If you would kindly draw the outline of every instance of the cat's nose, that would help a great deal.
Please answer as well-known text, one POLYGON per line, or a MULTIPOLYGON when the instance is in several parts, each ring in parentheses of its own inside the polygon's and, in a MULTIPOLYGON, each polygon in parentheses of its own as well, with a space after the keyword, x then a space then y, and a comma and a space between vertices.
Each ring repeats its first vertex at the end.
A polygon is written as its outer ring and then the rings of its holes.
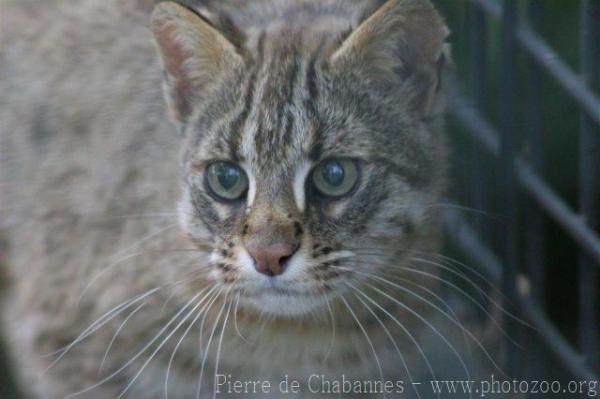
POLYGON ((251 243, 246 246, 249 253, 254 260, 254 265, 256 270, 261 273, 270 276, 274 276, 281 275, 285 270, 289 260, 297 250, 297 246, 285 243, 278 243, 267 245, 262 245, 258 243, 251 243))

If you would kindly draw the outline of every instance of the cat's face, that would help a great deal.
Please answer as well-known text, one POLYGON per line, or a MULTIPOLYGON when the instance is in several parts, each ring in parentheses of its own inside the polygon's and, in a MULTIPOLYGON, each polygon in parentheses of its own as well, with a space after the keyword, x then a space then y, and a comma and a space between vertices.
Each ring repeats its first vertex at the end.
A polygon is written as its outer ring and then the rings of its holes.
MULTIPOLYGON (((353 32, 341 38, 330 35, 293 35, 276 37, 262 34, 247 42, 244 59, 234 48, 219 48, 220 52, 235 51, 236 55, 220 54, 231 58, 212 83, 201 83, 210 94, 192 102, 193 97, 170 97, 174 111, 185 128, 186 138, 183 161, 184 193, 179 208, 181 225, 186 233, 207 255, 208 278, 225 288, 240 293, 241 302, 268 314, 292 316, 305 314, 326 305, 328 299, 345 293, 352 286, 372 276, 384 275, 402 264, 409 251, 432 239, 432 206, 440 192, 444 167, 441 138, 432 128, 432 80, 426 73, 398 60, 378 60, 364 71, 364 60, 354 60, 355 52, 369 50, 355 46, 375 46, 360 42, 369 39, 361 29, 372 17, 353 32), (369 77, 375 71, 386 76, 369 77)), ((169 9, 170 18, 176 10, 193 19, 190 11, 169 9)), ((172 77, 170 88, 177 87, 176 78, 172 77)), ((164 31, 175 29, 171 23, 164 31)), ((391 23, 384 20, 370 23, 391 23)))

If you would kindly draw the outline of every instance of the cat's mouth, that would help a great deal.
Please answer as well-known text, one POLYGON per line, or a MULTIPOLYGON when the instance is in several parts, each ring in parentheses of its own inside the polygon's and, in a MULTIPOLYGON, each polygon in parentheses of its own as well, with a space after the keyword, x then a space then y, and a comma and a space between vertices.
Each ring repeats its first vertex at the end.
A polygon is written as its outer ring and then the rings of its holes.
POLYGON ((267 296, 303 297, 307 297, 315 295, 308 290, 289 287, 289 283, 285 284, 275 279, 272 280, 263 282, 259 284, 251 291, 247 291, 246 296, 249 298, 259 298, 267 296))
POLYGON ((266 290, 254 295, 247 296, 243 299, 249 306, 264 314, 269 314, 274 316, 295 317, 306 315, 326 305, 325 298, 304 293, 296 293, 283 290, 266 290))
POLYGON ((244 295, 243 301, 257 311, 275 316, 296 317, 305 315, 315 311, 316 309, 327 306, 327 298, 323 295, 318 295, 311 291, 298 289, 271 282, 244 295))

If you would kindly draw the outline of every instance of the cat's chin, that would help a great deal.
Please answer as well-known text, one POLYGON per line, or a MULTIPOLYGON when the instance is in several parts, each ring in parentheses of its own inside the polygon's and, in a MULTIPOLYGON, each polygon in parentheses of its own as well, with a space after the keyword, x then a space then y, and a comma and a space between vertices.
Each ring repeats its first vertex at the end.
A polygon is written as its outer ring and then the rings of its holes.
POLYGON ((282 292, 274 290, 264 290, 266 291, 244 298, 243 302, 256 311, 263 314, 276 317, 295 318, 300 318, 311 314, 327 306, 326 299, 322 296, 301 295, 299 294, 282 292))

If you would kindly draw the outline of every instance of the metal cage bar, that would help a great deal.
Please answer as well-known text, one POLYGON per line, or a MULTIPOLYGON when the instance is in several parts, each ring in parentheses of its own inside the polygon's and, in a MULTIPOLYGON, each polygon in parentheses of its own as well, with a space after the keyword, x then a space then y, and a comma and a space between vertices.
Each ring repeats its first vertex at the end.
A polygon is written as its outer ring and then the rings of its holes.
MULTIPOLYGON (((580 124, 580 133, 579 198, 579 205, 581 214, 585 222, 592 228, 596 228, 598 224, 598 203, 600 199, 599 171, 600 143, 599 136, 593 121, 587 114, 582 112, 580 124)), ((598 293, 600 270, 593 265, 593 260, 586 254, 581 254, 579 262, 580 272, 580 348, 582 353, 595 354, 600 353, 598 338, 599 325, 598 318, 600 311, 598 293)), ((580 37, 581 65, 582 79, 592 88, 597 87, 600 79, 599 48, 598 21, 600 21, 600 2, 596 0, 584 0, 581 7, 581 30, 580 37)), ((592 357, 589 361, 591 366, 598 367, 598 359, 592 357)))
MULTIPOLYGON (((525 262, 528 275, 531 282, 531 294, 542 307, 545 303, 545 280, 546 274, 545 265, 544 222, 543 213, 532 199, 528 198, 526 203, 527 211, 524 216, 525 222, 526 246, 525 262)), ((526 134, 527 157, 533 170, 537 173, 541 173, 544 165, 544 155, 543 148, 544 136, 542 114, 541 69, 537 63, 528 58, 526 71, 527 81, 527 104, 529 119, 526 134)), ((542 343, 535 339, 528 357, 528 375, 540 377, 545 375, 547 357, 542 343)), ((534 31, 539 31, 541 26, 543 0, 530 0, 527 5, 527 22, 534 31)), ((528 332, 528 336, 534 336, 535 332, 528 332)))
MULTIPOLYGON (((516 59, 515 55, 516 47, 514 33, 517 22, 517 7, 516 0, 504 0, 503 14, 501 24, 501 38, 500 93, 500 152, 499 156, 500 168, 498 182, 499 196, 501 200, 499 204, 499 212, 508 219, 508 223, 503 226, 503 234, 499 234, 501 258, 503 262, 502 287, 504 294, 509 298, 515 298, 515 283, 517 272, 517 190, 514 169, 514 159, 516 128, 515 86, 516 66, 516 59)), ((513 345, 507 345, 507 369, 515 375, 519 375, 518 369, 520 362, 518 361, 519 353, 513 345)), ((504 327, 508 335, 514 336, 517 332, 517 327, 513 318, 506 315, 503 321, 504 327)), ((507 302, 503 305, 513 313, 512 305, 507 302)))
MULTIPOLYGON (((548 319, 541 307, 531 296, 531 287, 528 279, 521 278, 518 285, 519 289, 517 299, 521 309, 525 315, 536 328, 536 333, 540 336, 547 346, 558 358, 562 360, 564 365, 574 376, 586 381, 598 381, 600 377, 595 371, 585 364, 584 357, 579 354, 548 319)), ((496 281, 500 280, 503 267, 501 260, 480 240, 479 236, 456 211, 448 210, 445 215, 445 225, 453 240, 464 253, 474 262, 481 266, 484 271, 488 272, 490 277, 496 281)))
MULTIPOLYGON (((600 100, 578 77, 561 59, 552 48, 545 43, 540 37, 525 26, 517 26, 515 29, 515 34, 518 41, 528 52, 531 57, 549 73, 550 73, 563 88, 596 123, 600 125, 600 100)), ((502 8, 497 4, 490 0, 472 0, 490 15, 497 19, 502 17, 502 8)))
MULTIPOLYGON (((595 267, 600 267, 600 238, 588 225, 581 220, 580 216, 573 211, 559 195, 555 193, 531 167, 528 162, 517 156, 515 160, 515 172, 518 180, 536 202, 557 222, 562 226, 565 230, 594 260, 595 267)), ((496 129, 484 118, 460 95, 455 93, 449 110, 462 122, 474 138, 488 151, 497 158, 500 152, 500 145, 496 129)))
MULTIPOLYGON (((481 92, 475 90, 472 101, 455 92, 452 96, 450 111, 480 147, 485 148, 499 163, 499 191, 502 203, 500 211, 510 221, 510 227, 502 232, 502 241, 497 256, 463 217, 451 209, 446 212, 444 222, 450 237, 466 255, 479 264, 494 281, 501 282, 506 295, 516 303, 521 313, 537 327, 535 332, 573 375, 585 380, 598 380, 597 370, 600 352, 598 332, 600 267, 600 238, 597 232, 600 216, 600 101, 594 91, 600 84, 600 0, 581 0, 581 79, 567 67, 554 51, 538 35, 542 1, 530 0, 527 10, 528 27, 518 21, 517 0, 503 0, 501 4, 486 0, 471 0, 469 9, 478 6, 483 13, 470 12, 482 21, 484 13, 500 20, 501 48, 500 120, 497 128, 483 116, 481 92), (581 111, 581 124, 579 138, 579 213, 573 210, 542 178, 544 130, 542 116, 541 73, 542 68, 574 99, 581 111), (542 211, 559 224, 568 235, 579 245, 580 253, 580 324, 579 351, 562 335, 545 314, 542 287, 545 274, 543 233, 544 227, 542 211), (529 149, 524 157, 516 153, 516 92, 515 78, 517 42, 528 57, 527 72, 527 122, 528 130, 524 136, 529 149), (519 260, 516 242, 519 188, 523 188, 540 208, 538 212, 532 204, 525 220, 528 255, 524 257, 528 278, 518 273, 519 260)), ((485 70, 485 35, 478 38, 471 37, 471 88, 481 88, 482 83, 473 82, 476 78, 484 79, 485 70)), ((507 369, 514 373, 519 354, 509 352, 507 369)), ((484 32, 486 26, 473 25, 471 20, 470 35, 484 32)), ((505 320, 509 334, 518 327, 505 320)))
MULTIPOLYGON (((544 140, 541 93, 541 69, 535 62, 528 60, 527 69, 527 91, 528 97, 527 106, 530 117, 527 126, 527 157, 534 173, 541 173, 544 163, 543 144, 544 140)), ((544 259, 544 242, 543 235, 544 227, 543 214, 537 206, 529 206, 526 215, 527 253, 527 265, 528 273, 533 284, 532 288, 534 296, 540 303, 544 303, 544 283, 545 278, 544 259)), ((543 0, 529 0, 527 14, 529 24, 535 29, 539 29, 541 18, 543 0)))
MULTIPOLYGON (((488 92, 486 87, 487 77, 486 41, 487 35, 486 16, 484 12, 474 4, 470 3, 468 10, 469 42, 470 47, 469 62, 469 71, 470 75, 469 84, 474 106, 481 112, 485 114, 487 107, 488 92)), ((470 205, 479 210, 485 209, 485 200, 484 198, 487 187, 485 176, 481 167, 483 159, 481 152, 476 143, 472 142, 469 151, 469 168, 471 185, 469 185, 470 205)), ((487 228, 480 223, 478 219, 475 219, 476 229, 487 235, 487 228)))

